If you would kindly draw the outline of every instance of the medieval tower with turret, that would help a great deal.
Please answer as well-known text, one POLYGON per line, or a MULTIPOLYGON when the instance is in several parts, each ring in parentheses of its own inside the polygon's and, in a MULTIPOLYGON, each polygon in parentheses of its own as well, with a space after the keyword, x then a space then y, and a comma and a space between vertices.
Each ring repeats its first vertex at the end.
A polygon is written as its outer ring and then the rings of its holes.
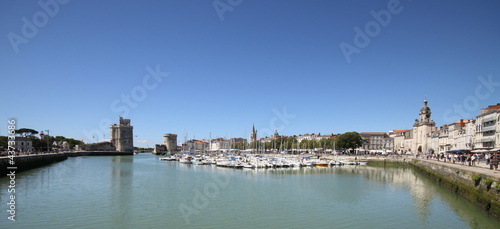
POLYGON ((114 124, 110 126, 110 130, 111 142, 115 147, 116 151, 123 152, 133 152, 133 128, 130 124, 130 119, 123 119, 121 116, 119 119, 119 124, 114 124))

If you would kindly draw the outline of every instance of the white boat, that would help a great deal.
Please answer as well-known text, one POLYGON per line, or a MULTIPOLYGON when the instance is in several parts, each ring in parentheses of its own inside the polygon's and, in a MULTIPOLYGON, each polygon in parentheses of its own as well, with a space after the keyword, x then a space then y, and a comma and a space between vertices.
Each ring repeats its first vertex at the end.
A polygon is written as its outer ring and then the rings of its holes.
POLYGON ((176 157, 172 156, 167 156, 163 157, 160 157, 159 160, 164 161, 176 161, 177 159, 176 157))
POLYGON ((250 163, 245 163, 244 165, 243 163, 243 168, 247 168, 251 169, 255 168, 255 165, 254 165, 250 163))
POLYGON ((179 162, 185 164, 193 164, 192 157, 190 157, 184 158, 184 157, 180 159, 179 162))
POLYGON ((339 162, 344 164, 347 165, 366 165, 366 162, 356 162, 348 160, 344 158, 341 158, 340 160, 339 158, 339 162))
POLYGON ((329 165, 332 166, 338 166, 343 165, 343 163, 339 161, 333 161, 333 160, 329 162, 329 165))

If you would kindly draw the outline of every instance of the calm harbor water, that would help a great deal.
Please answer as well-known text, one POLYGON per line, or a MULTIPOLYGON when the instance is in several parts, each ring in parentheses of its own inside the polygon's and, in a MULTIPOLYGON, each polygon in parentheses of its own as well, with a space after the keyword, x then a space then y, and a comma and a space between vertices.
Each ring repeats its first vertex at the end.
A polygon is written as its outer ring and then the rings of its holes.
POLYGON ((157 157, 147 153, 132 156, 110 157, 77 157, 55 164, 16 175, 16 222, 7 219, 9 178, 0 178, 1 205, 0 228, 216 228, 455 228, 499 228, 500 222, 451 192, 436 185, 411 169, 397 168, 378 168, 366 166, 350 166, 322 168, 239 170, 201 165, 189 165, 159 161, 157 157))

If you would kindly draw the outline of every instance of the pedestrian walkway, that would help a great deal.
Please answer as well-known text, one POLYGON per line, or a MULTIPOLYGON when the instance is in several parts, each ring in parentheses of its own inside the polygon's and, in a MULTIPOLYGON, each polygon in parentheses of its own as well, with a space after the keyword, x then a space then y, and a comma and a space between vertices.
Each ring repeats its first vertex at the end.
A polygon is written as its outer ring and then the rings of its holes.
POLYGON ((462 164, 458 162, 454 163, 449 161, 445 162, 441 160, 439 161, 438 161, 434 159, 422 159, 420 158, 416 160, 419 160, 434 163, 464 170, 480 174, 488 175, 497 179, 500 180, 500 169, 497 170, 499 171, 490 170, 488 164, 487 166, 485 160, 483 160, 478 163, 477 162, 475 166, 462 165, 462 164))

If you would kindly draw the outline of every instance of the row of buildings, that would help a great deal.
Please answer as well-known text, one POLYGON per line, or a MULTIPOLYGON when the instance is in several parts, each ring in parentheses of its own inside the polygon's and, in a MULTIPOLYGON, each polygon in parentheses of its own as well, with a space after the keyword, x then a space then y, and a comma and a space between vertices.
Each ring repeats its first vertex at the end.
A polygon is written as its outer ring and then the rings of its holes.
MULTIPOLYGON (((34 148, 32 139, 31 139, 27 137, 16 137, 14 141, 15 142, 13 147, 19 152, 34 152, 35 150, 34 148)), ((54 148, 62 150, 69 150, 70 146, 68 142, 66 141, 54 141, 52 144, 52 148, 54 148)))
MULTIPOLYGON (((364 132, 360 133, 363 140, 362 146, 355 151, 359 153, 396 153, 400 154, 407 153, 417 154, 428 153, 440 153, 465 151, 476 152, 484 152, 500 150, 500 103, 482 109, 475 119, 461 120, 436 128, 436 124, 431 118, 432 113, 426 98, 419 112, 419 116, 414 122, 412 129, 395 130, 388 132, 364 132)), ((162 153, 178 151, 212 151, 229 150, 236 145, 241 144, 251 148, 256 148, 245 139, 241 138, 224 139, 220 138, 209 140, 192 140, 184 142, 181 147, 177 147, 177 135, 173 134, 164 134, 164 144, 156 145, 155 150, 156 153, 162 153)), ((333 134, 327 135, 315 134, 293 135, 299 143, 305 140, 314 140, 318 141, 327 138, 334 138, 338 135, 333 134)), ((277 132, 272 136, 258 139, 256 128, 252 126, 249 142, 258 142, 265 143, 281 137, 277 132)))
POLYGON ((423 105, 419 113, 419 118, 415 120, 414 124, 412 129, 400 130, 394 130, 388 133, 373 133, 365 135, 361 134, 366 140, 363 149, 370 151, 379 151, 401 153, 405 153, 409 152, 418 154, 425 153, 443 153, 467 151, 474 152, 481 152, 496 151, 500 150, 500 104, 492 105, 482 109, 475 119, 461 120, 436 128, 436 124, 431 118, 431 110, 428 105, 428 101, 425 99, 423 105))
POLYGON ((163 135, 163 144, 156 144, 153 153, 156 154, 161 154, 172 153, 182 151, 194 151, 198 152, 205 151, 223 151, 232 149, 236 145, 245 145, 248 143, 246 139, 242 138, 234 138, 228 139, 218 138, 210 140, 205 139, 199 140, 194 139, 185 141, 181 146, 177 146, 177 134, 168 133, 163 135))

